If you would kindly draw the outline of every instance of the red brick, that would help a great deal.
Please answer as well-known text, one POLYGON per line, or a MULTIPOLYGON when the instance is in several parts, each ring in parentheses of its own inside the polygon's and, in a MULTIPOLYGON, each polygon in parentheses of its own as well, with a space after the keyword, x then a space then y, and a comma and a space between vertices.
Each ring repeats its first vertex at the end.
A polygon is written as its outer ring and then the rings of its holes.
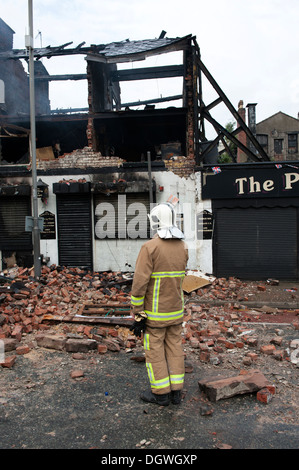
POLYGON ((243 358, 243 364, 248 366, 251 365, 252 361, 250 357, 246 356, 243 358))
POLYGON ((225 398, 228 398, 232 396, 247 393, 252 393, 260 390, 270 385, 268 381, 261 372, 257 370, 253 370, 246 374, 241 374, 238 376, 221 378, 211 379, 205 379, 198 382, 199 386, 206 394, 210 400, 215 401, 225 398))
POLYGON ((266 387, 257 392, 257 400, 261 402, 262 403, 268 404, 272 399, 273 397, 273 393, 268 389, 270 388, 266 387))
POLYGON ((83 333, 90 338, 91 338, 92 334, 91 332, 93 328, 93 326, 85 326, 83 333))
POLYGON ((16 339, 18 340, 16 341, 21 341, 23 328, 22 325, 16 325, 13 330, 11 334, 12 337, 16 339))
POLYGON ((63 336, 59 335, 46 335, 42 334, 36 336, 37 346, 41 347, 58 350, 63 350, 65 346, 66 340, 67 339, 63 336))
POLYGON ((75 370, 70 373, 71 378, 75 379, 77 378, 84 377, 84 372, 81 370, 75 370))
POLYGON ((285 358, 286 354, 285 350, 277 350, 273 351, 273 357, 278 360, 283 360, 285 358))
POLYGON ((270 341, 270 343, 276 345, 280 346, 282 342, 283 338, 279 336, 275 336, 277 337, 273 337, 270 341))
POLYGON ((95 340, 91 339, 83 339, 69 338, 65 343, 65 348, 67 352, 87 352, 91 350, 95 350, 97 347, 97 343, 95 340))
POLYGON ((210 352, 206 351, 201 351, 199 355, 199 359, 203 362, 209 362, 210 358, 210 352))
POLYGON ((246 343, 248 346, 253 347, 257 346, 258 342, 258 339, 256 338, 244 338, 245 343, 246 343))
POLYGON ((229 341, 225 341, 225 342, 224 344, 227 349, 233 349, 235 348, 235 344, 229 341))
POLYGON ((120 347, 118 343, 116 341, 103 338, 103 343, 107 346, 108 350, 115 352, 119 352, 120 351, 120 347))
POLYGON ((16 348, 16 352, 19 356, 20 355, 26 354, 30 352, 30 350, 29 346, 25 345, 21 345, 23 346, 19 346, 16 348))
POLYGON ((107 351, 108 350, 107 345, 102 344, 98 344, 97 347, 98 353, 101 354, 105 354, 107 351))
POLYGON ((14 364, 16 359, 16 355, 11 356, 5 357, 5 361, 2 363, 1 362, 1 366, 7 368, 11 368, 14 364))
POLYGON ((268 355, 270 355, 274 353, 275 349, 276 349, 274 345, 263 345, 265 346, 261 346, 260 351, 265 354, 268 355))
POLYGON ((251 352, 247 354, 247 358, 248 356, 252 361, 256 361, 258 359, 258 355, 255 353, 251 352))

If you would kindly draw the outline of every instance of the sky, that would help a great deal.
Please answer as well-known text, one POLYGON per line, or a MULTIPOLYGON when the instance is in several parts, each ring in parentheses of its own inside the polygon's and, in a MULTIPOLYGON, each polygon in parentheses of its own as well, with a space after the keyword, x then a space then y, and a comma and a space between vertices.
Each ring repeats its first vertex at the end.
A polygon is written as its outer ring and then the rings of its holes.
MULTIPOLYGON (((297 119, 299 111, 299 0, 188 0, 88 0, 32 0, 34 41, 34 47, 58 46, 73 41, 72 48, 85 41, 85 46, 92 44, 105 44, 125 40, 137 40, 157 38, 163 29, 169 38, 182 37, 189 34, 195 36, 201 52, 201 59, 222 90, 237 110, 240 99, 246 104, 257 103, 255 119, 259 122, 281 111, 297 119)), ((25 49, 25 36, 28 32, 28 0, 0 0, 0 16, 14 31, 14 49, 25 49)), ((53 82, 50 86, 51 108, 87 107, 87 84, 83 81, 73 82, 53 82)), ((181 84, 173 80, 166 88, 164 82, 150 79, 150 83, 134 83, 132 91, 129 82, 122 92, 122 102, 138 99, 147 99, 181 93, 181 84)), ((43 59, 43 63, 50 74, 86 73, 86 62, 83 55, 72 57, 43 59)), ((224 126, 234 118, 222 104, 218 109, 214 109, 214 117, 224 126)), ((181 63, 181 56, 166 54, 152 58, 148 65, 164 65, 165 60, 175 63, 181 63)), ((204 83, 203 98, 207 106, 216 96, 208 83, 204 83)), ((141 62, 126 64, 126 68, 144 66, 141 62)))

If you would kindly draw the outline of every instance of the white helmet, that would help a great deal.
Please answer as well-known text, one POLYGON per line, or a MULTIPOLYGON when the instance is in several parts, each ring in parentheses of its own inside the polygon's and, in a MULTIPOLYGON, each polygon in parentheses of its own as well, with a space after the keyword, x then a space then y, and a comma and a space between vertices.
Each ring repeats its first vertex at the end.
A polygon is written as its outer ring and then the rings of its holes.
POLYGON ((181 239, 184 238, 184 234, 179 229, 176 225, 175 217, 176 218, 174 207, 171 203, 165 202, 167 203, 162 203, 154 207, 151 211, 149 215, 150 225, 152 230, 157 231, 158 236, 161 238, 177 238, 181 239))

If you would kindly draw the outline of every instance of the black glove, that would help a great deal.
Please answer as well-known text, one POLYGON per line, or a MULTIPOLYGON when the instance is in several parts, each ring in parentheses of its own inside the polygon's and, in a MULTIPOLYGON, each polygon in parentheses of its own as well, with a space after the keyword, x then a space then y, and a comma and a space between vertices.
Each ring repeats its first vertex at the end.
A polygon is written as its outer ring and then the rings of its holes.
POLYGON ((138 321, 135 320, 133 324, 130 328, 130 329, 136 337, 141 337, 141 335, 146 329, 146 319, 144 318, 138 321))

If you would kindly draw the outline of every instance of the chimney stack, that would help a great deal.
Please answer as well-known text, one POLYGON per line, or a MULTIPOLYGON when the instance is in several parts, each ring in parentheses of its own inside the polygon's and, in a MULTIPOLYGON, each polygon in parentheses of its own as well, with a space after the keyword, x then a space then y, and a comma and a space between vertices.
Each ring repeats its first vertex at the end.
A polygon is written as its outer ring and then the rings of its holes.
MULTIPOLYGON (((246 122, 246 114, 243 101, 244 100, 240 100, 238 104, 238 113, 244 122, 246 122)), ((237 163, 242 163, 247 161, 247 156, 238 146, 237 153, 237 163)), ((246 135, 244 131, 243 130, 239 132, 237 137, 240 142, 245 146, 246 146, 247 142, 246 135)))

